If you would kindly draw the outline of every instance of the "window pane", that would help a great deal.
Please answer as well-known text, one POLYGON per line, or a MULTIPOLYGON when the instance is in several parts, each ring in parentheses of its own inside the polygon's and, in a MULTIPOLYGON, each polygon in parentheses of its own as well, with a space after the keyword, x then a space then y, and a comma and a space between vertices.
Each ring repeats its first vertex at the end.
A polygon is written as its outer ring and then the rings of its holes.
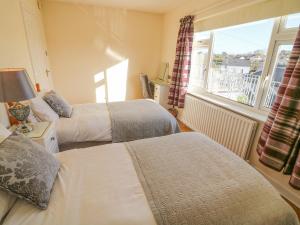
POLYGON ((285 28, 289 29, 290 28, 294 28, 299 27, 300 23, 300 13, 296 13, 298 14, 293 14, 288 16, 286 21, 285 28))
POLYGON ((208 58, 208 51, 210 39, 210 32, 198 32, 200 33, 195 33, 194 38, 192 57, 191 68, 189 84, 189 91, 193 92, 197 92, 200 89, 204 87, 204 75, 206 71, 206 67, 208 58))
POLYGON ((280 45, 277 53, 274 65, 275 65, 273 69, 271 79, 272 79, 269 86, 265 101, 264 106, 268 108, 271 108, 274 101, 280 84, 284 75, 285 69, 288 63, 288 62, 292 48, 292 45, 280 45))
POLYGON ((266 20, 218 30, 214 32, 214 41, 212 65, 210 69, 208 87, 209 91, 217 95, 225 97, 235 101, 254 106, 259 85, 259 83, 266 57, 267 49, 270 41, 274 20, 266 20))

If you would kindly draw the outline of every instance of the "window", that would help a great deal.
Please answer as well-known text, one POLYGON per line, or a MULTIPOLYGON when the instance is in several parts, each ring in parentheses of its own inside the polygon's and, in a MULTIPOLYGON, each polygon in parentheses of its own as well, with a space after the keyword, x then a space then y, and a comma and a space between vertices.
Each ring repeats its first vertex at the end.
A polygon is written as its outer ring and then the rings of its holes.
POLYGON ((287 16, 285 24, 285 28, 287 29, 299 27, 300 23, 300 13, 296 13, 298 14, 294 14, 287 16))
POLYGON ((199 90, 204 87, 205 81, 205 74, 208 68, 207 67, 209 50, 210 40, 210 32, 204 32, 200 33, 196 33, 194 36, 192 59, 190 77, 190 83, 194 85, 189 85, 189 91, 195 91, 199 90))
POLYGON ((225 29, 214 31, 214 37, 213 52, 208 84, 208 91, 213 93, 230 99, 239 102, 249 105, 254 106, 260 79, 266 58, 268 45, 270 41, 274 20, 267 20, 265 21, 257 22, 225 29))
POLYGON ((195 33, 194 38, 190 79, 189 92, 198 92, 211 94, 212 97, 217 96, 225 101, 230 100, 258 110, 266 111, 271 108, 275 98, 291 53, 293 42, 300 23, 300 13, 278 18, 264 20, 226 28, 205 32, 195 33))
POLYGON ((271 81, 270 81, 265 100, 264 106, 267 108, 271 108, 276 96, 278 89, 283 77, 285 69, 288 63, 289 58, 292 48, 292 44, 282 44, 277 47, 277 53, 274 60, 272 60, 274 65, 272 69, 271 81))

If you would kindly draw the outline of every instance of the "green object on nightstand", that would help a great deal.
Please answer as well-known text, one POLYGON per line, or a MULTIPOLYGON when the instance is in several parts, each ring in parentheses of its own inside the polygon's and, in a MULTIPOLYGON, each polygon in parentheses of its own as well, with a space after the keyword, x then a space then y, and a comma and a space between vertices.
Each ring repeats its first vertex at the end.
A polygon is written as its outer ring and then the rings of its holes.
POLYGON ((15 103, 13 106, 8 109, 8 110, 12 116, 14 116, 17 120, 21 122, 21 125, 20 125, 16 128, 19 133, 26 133, 31 132, 33 128, 30 126, 26 124, 27 119, 30 113, 30 107, 28 106, 26 106, 20 103, 15 103))

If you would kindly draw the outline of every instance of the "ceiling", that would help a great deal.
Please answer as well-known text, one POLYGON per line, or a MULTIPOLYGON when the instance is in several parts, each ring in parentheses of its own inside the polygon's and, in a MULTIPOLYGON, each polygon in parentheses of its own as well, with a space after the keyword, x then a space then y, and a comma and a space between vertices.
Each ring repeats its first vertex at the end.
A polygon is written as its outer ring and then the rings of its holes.
POLYGON ((100 5, 110 7, 124 8, 134 10, 149 12, 158 13, 165 13, 187 2, 187 0, 47 0, 50 1, 56 1, 72 3, 79 3, 83 4, 100 5))

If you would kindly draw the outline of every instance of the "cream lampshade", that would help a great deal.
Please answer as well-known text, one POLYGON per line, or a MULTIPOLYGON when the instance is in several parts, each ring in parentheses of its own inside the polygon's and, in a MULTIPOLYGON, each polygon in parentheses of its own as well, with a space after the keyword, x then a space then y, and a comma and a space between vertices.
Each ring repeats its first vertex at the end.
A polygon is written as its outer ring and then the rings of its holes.
POLYGON ((30 106, 25 106, 18 102, 30 99, 36 97, 35 91, 29 77, 25 69, 0 69, 0 102, 6 103, 9 102, 14 102, 14 105, 8 109, 11 114, 19 121, 23 123, 19 127, 18 125, 17 131, 24 133, 29 132, 33 129, 25 123, 26 122, 30 112, 30 106))

